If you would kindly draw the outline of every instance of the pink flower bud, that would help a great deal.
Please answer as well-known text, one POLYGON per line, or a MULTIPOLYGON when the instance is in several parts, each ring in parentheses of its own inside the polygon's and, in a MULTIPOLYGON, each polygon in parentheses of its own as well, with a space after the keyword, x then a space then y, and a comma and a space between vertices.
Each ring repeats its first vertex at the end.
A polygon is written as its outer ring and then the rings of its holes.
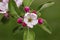
POLYGON ((43 24, 43 19, 41 18, 39 18, 38 21, 39 24, 43 24))
POLYGON ((31 13, 37 14, 36 10, 32 10, 34 11, 31 13))
POLYGON ((27 25, 24 21, 22 24, 23 27, 27 26, 27 25))
POLYGON ((4 13, 4 15, 6 18, 9 17, 8 13, 4 13))
POLYGON ((27 6, 24 8, 25 12, 29 12, 30 10, 31 9, 27 6))
POLYGON ((23 19, 22 18, 18 18, 17 21, 17 23, 20 23, 18 24, 22 23, 23 19))

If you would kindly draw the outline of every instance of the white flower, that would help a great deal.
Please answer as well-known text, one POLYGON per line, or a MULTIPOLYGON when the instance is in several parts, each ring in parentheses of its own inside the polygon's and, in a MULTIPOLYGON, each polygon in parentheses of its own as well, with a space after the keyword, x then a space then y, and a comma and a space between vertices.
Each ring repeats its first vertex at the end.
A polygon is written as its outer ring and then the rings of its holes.
POLYGON ((6 4, 2 2, 0 2, 0 13, 6 13, 7 10, 8 12, 8 4, 6 4))
POLYGON ((28 27, 33 28, 33 26, 37 24, 37 22, 38 24, 37 15, 33 13, 26 13, 24 17, 24 21, 27 25, 28 27))
MULTIPOLYGON (((0 13, 6 13, 8 10, 8 4, 9 0, 2 0, 2 2, 0 2, 0 13)), ((23 0, 15 0, 15 1, 17 5, 18 8, 21 4, 22 5, 23 0)))

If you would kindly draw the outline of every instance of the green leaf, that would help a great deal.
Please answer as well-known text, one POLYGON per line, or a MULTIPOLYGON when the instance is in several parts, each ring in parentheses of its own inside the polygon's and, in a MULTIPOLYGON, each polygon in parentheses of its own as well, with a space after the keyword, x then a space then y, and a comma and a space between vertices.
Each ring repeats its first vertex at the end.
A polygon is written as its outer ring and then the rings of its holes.
POLYGON ((52 33, 52 31, 51 33, 52 29, 48 24, 45 19, 44 22, 44 23, 39 26, 42 28, 42 29, 50 34, 52 33))
POLYGON ((9 10, 11 15, 15 17, 18 17, 18 14, 20 14, 20 12, 14 0, 9 0, 9 6, 8 4, 9 10))
POLYGON ((24 33, 23 40, 35 40, 35 35, 33 31, 29 30, 24 30, 24 33))
POLYGON ((20 14, 19 15, 23 16, 25 14, 24 9, 24 4, 23 4, 19 7, 20 11, 20 14))
POLYGON ((44 25, 39 26, 45 31, 49 33, 49 34, 53 33, 44 25))
POLYGON ((56 3, 51 1, 49 2, 48 2, 39 6, 37 9, 39 10, 37 11, 40 11, 44 9, 53 5, 54 4, 56 3))
POLYGON ((21 12, 17 6, 15 1, 13 0, 12 1, 12 3, 14 8, 18 15, 19 14, 21 13, 21 12))
POLYGON ((24 0, 23 4, 24 2, 24 6, 30 6, 34 0, 24 0))

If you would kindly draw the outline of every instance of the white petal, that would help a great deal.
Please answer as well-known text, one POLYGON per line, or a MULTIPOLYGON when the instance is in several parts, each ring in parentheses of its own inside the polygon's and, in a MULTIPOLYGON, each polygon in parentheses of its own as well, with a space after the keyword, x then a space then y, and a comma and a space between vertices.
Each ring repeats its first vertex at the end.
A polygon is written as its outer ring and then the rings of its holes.
POLYGON ((0 11, 1 15, 2 14, 6 13, 6 11, 0 11))
POLYGON ((3 0, 3 2, 7 4, 9 1, 10 0, 3 0))
POLYGON ((8 11, 8 4, 6 4, 5 7, 5 11, 8 11))
POLYGON ((24 17, 24 18, 28 18, 26 19, 30 18, 30 13, 26 13, 24 17))
POLYGON ((0 2, 0 10, 5 10, 3 2, 0 2))
POLYGON ((4 4, 3 2, 0 2, 0 10, 3 10, 4 11, 8 9, 8 4, 4 4))
POLYGON ((29 28, 33 28, 33 27, 32 23, 28 22, 28 19, 24 18, 24 22, 26 23, 29 28))
POLYGON ((29 23, 26 25, 30 28, 33 28, 33 25, 30 23, 29 23))
POLYGON ((6 12, 8 9, 8 4, 5 5, 3 2, 0 2, 0 11, 1 9, 0 13, 6 13, 6 12))
POLYGON ((38 20, 36 19, 34 21, 33 19, 31 23, 33 24, 31 25, 36 25, 38 22, 38 20))
POLYGON ((26 13, 25 16, 27 16, 31 13, 26 13))
POLYGON ((18 7, 21 5, 22 5, 23 0, 15 0, 16 3, 18 7))
POLYGON ((24 18, 24 22, 27 24, 28 23, 28 19, 26 18, 24 18))
POLYGON ((33 19, 37 19, 37 15, 33 13, 31 13, 31 18, 33 19))

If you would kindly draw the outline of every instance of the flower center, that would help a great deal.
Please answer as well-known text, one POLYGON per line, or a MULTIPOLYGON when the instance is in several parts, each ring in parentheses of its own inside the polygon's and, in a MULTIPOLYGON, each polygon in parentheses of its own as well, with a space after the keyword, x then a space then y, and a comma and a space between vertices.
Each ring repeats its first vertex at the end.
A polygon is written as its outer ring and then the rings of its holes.
POLYGON ((29 17, 28 22, 31 22, 33 20, 30 18, 29 17))

